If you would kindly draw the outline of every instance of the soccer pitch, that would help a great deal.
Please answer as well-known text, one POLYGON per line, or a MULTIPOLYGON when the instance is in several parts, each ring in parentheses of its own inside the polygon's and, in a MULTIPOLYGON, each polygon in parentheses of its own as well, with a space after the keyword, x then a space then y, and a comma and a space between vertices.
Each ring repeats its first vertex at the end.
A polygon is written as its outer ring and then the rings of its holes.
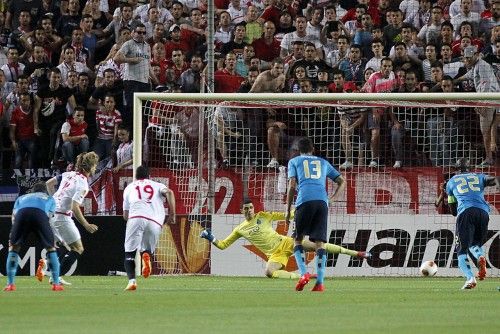
POLYGON ((500 326, 500 279, 496 278, 479 282, 476 289, 465 291, 460 290, 464 280, 460 278, 330 278, 325 281, 325 293, 311 293, 312 281, 303 292, 294 292, 295 280, 289 280, 247 277, 182 276, 139 278, 137 291, 122 291, 127 282, 126 277, 99 277, 79 276, 67 278, 74 284, 61 292, 52 292, 47 282, 39 283, 34 277, 17 277, 17 292, 0 292, 0 333, 252 333, 454 333, 498 333, 500 326))

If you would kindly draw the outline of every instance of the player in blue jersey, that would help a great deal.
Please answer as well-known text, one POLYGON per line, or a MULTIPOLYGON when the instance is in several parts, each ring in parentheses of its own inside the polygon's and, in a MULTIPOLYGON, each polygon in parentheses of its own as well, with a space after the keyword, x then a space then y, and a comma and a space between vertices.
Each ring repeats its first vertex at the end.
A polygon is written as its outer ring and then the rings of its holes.
POLYGON ((9 238, 9 251, 6 264, 6 269, 8 280, 4 291, 15 291, 16 287, 14 282, 19 262, 19 252, 23 243, 31 232, 38 237, 42 245, 47 251, 47 257, 50 258, 50 263, 53 281, 52 290, 57 291, 63 290, 62 286, 59 282, 59 262, 54 245, 54 236, 49 223, 49 218, 54 214, 56 205, 54 199, 48 195, 45 183, 41 182, 34 185, 31 193, 18 197, 14 205, 12 216, 13 223, 9 238))
POLYGON ((305 285, 309 282, 311 275, 307 271, 304 258, 304 249, 302 242, 305 235, 309 235, 309 240, 315 243, 316 253, 317 279, 312 291, 324 291, 323 281, 325 272, 326 258, 325 244, 327 239, 327 230, 328 208, 329 201, 334 201, 342 194, 345 187, 345 180, 341 175, 329 162, 322 158, 313 155, 314 148, 310 138, 302 138, 297 142, 300 155, 290 160, 288 164, 288 176, 289 180, 287 196, 287 210, 285 220, 289 222, 294 197, 297 191, 295 218, 295 241, 294 254, 301 276, 296 286, 296 291, 302 291, 305 285), (330 200, 326 189, 327 178, 332 179, 338 186, 330 200))
POLYGON ((478 272, 477 276, 479 280, 483 280, 486 275, 486 259, 482 246, 485 242, 488 230, 489 215, 490 209, 488 204, 484 198, 484 187, 499 185, 498 178, 479 173, 474 173, 469 171, 469 163, 467 159, 461 157, 456 164, 457 174, 452 177, 446 184, 446 192, 448 195, 448 204, 453 215, 457 217, 456 225, 457 251, 459 267, 466 277, 466 281, 462 289, 473 289, 476 285, 476 280, 472 272, 467 255, 468 250, 478 262, 478 272))

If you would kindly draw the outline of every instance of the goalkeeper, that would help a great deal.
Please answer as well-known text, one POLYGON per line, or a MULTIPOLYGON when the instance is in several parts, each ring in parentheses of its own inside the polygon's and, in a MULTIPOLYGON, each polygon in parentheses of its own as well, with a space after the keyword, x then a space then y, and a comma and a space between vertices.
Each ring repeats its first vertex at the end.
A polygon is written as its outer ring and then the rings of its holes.
MULTIPOLYGON (((297 279, 301 277, 298 273, 290 272, 284 270, 288 262, 289 257, 293 255, 294 242, 292 238, 287 236, 281 235, 273 229, 272 222, 285 219, 285 213, 261 211, 255 214, 254 207, 251 201, 245 201, 242 207, 242 212, 246 219, 236 227, 229 236, 222 240, 217 240, 210 230, 202 230, 200 237, 208 240, 219 249, 224 250, 242 236, 266 255, 268 259, 265 271, 266 276, 270 278, 282 278, 297 279)), ((346 254, 354 257, 365 258, 371 257, 371 253, 351 250, 331 243, 325 243, 326 252, 332 254, 346 254)), ((305 251, 315 251, 314 243, 308 240, 304 240, 303 245, 305 251)))

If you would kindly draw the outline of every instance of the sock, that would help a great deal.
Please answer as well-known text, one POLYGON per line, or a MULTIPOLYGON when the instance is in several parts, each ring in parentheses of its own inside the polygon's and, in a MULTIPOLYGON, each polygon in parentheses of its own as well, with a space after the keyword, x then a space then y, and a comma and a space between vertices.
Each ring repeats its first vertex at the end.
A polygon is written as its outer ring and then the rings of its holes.
POLYGON ((56 251, 49 251, 51 252, 47 252, 46 257, 48 260, 48 266, 50 269, 53 284, 59 284, 60 269, 60 265, 58 257, 56 251))
POLYGON ((479 259, 480 256, 484 256, 484 252, 482 248, 482 247, 475 245, 477 246, 473 246, 469 247, 469 250, 473 256, 477 259, 479 259))
POLYGON ((60 274, 61 276, 66 274, 71 268, 74 263, 80 258, 81 254, 78 253, 72 250, 66 254, 62 259, 62 261, 60 258, 60 274))
POLYGON ((304 250, 302 245, 296 245, 294 248, 294 254, 299 270, 301 276, 305 274, 307 271, 307 270, 304 257, 304 250))
POLYGON ((129 281, 131 280, 135 280, 136 277, 135 272, 135 251, 131 252, 125 252, 125 256, 124 263, 125 270, 129 279, 129 281))
POLYGON ((279 278, 292 279, 296 279, 300 278, 300 275, 296 273, 290 272, 283 270, 277 270, 273 272, 272 277, 273 278, 279 278))
POLYGON ((17 272, 17 270, 19 259, 18 253, 14 251, 9 251, 8 254, 6 264, 6 271, 8 278, 8 284, 14 284, 14 280, 17 272))
POLYGON ((356 257, 358 255, 358 251, 351 250, 334 244, 326 243, 325 246, 326 253, 333 254, 346 254, 352 257, 356 257))
POLYGON ((316 255, 317 275, 316 284, 323 284, 325 272, 326 260, 326 253, 325 249, 320 248, 316 250, 316 255))
POLYGON ((458 264, 460 269, 461 269, 465 276, 467 280, 470 280, 473 276, 469 262, 469 261, 466 254, 462 254, 458 255, 458 264))

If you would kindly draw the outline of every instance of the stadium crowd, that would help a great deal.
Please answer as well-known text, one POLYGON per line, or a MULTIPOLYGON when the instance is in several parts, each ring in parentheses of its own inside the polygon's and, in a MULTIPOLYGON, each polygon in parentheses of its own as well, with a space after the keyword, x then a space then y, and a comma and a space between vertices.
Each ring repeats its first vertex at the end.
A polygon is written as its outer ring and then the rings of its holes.
MULTIPOLYGON (((113 156, 113 171, 131 167, 132 92, 138 91, 199 93, 205 83, 207 22, 207 0, 2 0, 0 4, 0 47, 1 149, 4 167, 14 164, 16 168, 64 168, 73 162, 78 153, 93 149, 102 160, 113 156)), ((315 0, 215 0, 215 47, 216 53, 215 92, 344 92, 500 92, 500 0, 494 0, 315 0)), ((453 149, 459 145, 453 140, 461 135, 480 148, 483 168, 493 165, 497 139, 497 117, 495 108, 444 108, 434 113, 422 114, 421 110, 390 108, 335 108, 343 160, 340 169, 350 169, 357 163, 351 151, 353 134, 368 147, 371 155, 366 164, 373 168, 389 160, 381 146, 387 132, 390 143, 389 155, 394 168, 399 168, 408 161, 403 155, 408 143, 420 154, 424 144, 428 149, 420 165, 441 165, 446 158, 442 148, 453 149), (423 144, 417 141, 418 137, 434 138, 423 144)), ((256 126, 250 126, 260 116, 248 112, 243 120, 270 151, 269 167, 277 167, 284 162, 277 149, 291 127, 269 115, 256 126)), ((224 143, 224 137, 240 137, 241 133, 226 124, 232 119, 231 111, 223 111, 217 139, 224 143)), ((192 109, 174 119, 192 129, 192 109)), ((224 144, 219 149, 223 165, 230 164, 224 153, 224 144)), ((181 128, 175 130, 185 138, 193 137, 181 128)))

